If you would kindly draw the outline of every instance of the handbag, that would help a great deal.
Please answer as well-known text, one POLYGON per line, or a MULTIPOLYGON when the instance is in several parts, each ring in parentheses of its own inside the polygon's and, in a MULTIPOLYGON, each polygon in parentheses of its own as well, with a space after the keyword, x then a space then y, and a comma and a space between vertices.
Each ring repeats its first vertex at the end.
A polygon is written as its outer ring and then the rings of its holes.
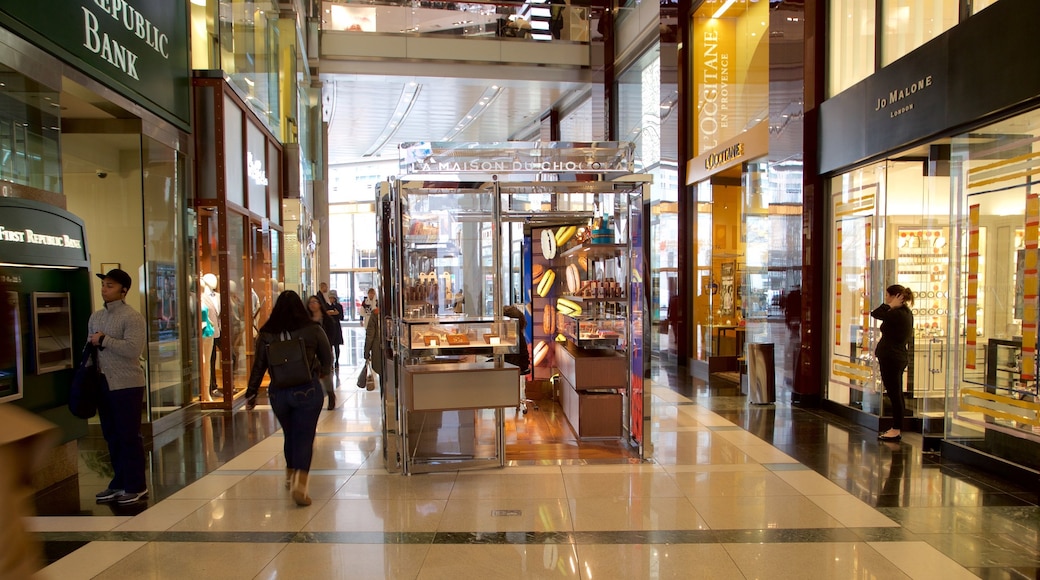
POLYGON ((75 370, 70 387, 68 406, 71 413, 75 416, 82 419, 89 419, 97 414, 98 401, 101 395, 101 382, 105 379, 99 371, 97 356, 97 349, 93 344, 87 343, 83 350, 79 364, 75 370))
POLYGON ((271 375, 271 385, 276 388, 288 388, 313 382, 312 367, 307 356, 306 347, 303 339, 298 337, 294 339, 288 332, 282 332, 279 340, 268 343, 267 349, 269 370, 271 375))

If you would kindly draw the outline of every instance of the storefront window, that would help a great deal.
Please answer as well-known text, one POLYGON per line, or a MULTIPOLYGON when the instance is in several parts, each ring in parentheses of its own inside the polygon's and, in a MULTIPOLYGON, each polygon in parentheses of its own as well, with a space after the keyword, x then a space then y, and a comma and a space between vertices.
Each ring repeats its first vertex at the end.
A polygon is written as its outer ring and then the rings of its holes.
MULTIPOLYGON (((230 308, 229 316, 225 318, 230 322, 230 327, 221 336, 220 349, 229 348, 232 366, 232 383, 235 391, 244 390, 249 368, 249 360, 244 356, 246 340, 244 335, 245 275, 246 265, 253 259, 261 259, 251 255, 244 238, 246 223, 244 216, 230 211, 228 217, 228 226, 227 251, 230 258, 227 263, 227 273, 229 298, 224 301, 225 307, 230 308)), ((230 358, 222 352, 220 358, 225 359, 230 358)), ((218 377, 224 376, 218 370, 218 377)))
POLYGON ((892 401, 885 393, 874 352, 880 337, 880 324, 869 313, 885 301, 886 288, 896 283, 914 292, 914 303, 909 306, 914 322, 913 340, 908 346, 908 365, 903 377, 902 392, 906 422, 900 428, 933 430, 941 419, 949 366, 957 350, 957 326, 961 320, 950 291, 961 273, 951 261, 949 147, 935 143, 900 155, 900 160, 887 161, 837 177, 832 183, 834 292, 833 307, 834 324, 830 342, 833 355, 829 372, 828 399, 880 417, 890 417, 892 401))
POLYGON ((948 440, 1035 469, 1040 468, 1040 393, 1038 389, 1037 327, 1040 317, 1036 298, 1040 285, 1035 268, 1040 231, 1035 224, 1040 217, 1040 189, 1032 182, 1040 127, 1040 113, 1032 112, 952 139, 952 173, 959 176, 961 226, 954 241, 961 242, 955 248, 962 275, 955 287, 959 300, 952 303, 960 315, 960 351, 956 374, 960 380, 952 380, 946 399, 945 435, 948 440))
POLYGON ((885 164, 881 163, 847 173, 833 179, 831 184, 833 217, 832 240, 834 283, 830 308, 833 314, 833 323, 829 328, 828 346, 831 353, 829 360, 827 396, 831 401, 879 416, 882 388, 877 373, 873 350, 878 337, 869 317, 872 301, 883 295, 884 271, 875 267, 876 246, 877 208, 882 199, 885 182, 885 164))
POLYGON ((660 67, 660 45, 650 48, 634 65, 619 76, 617 88, 618 100, 618 134, 635 144, 635 171, 649 173, 654 176, 651 193, 650 240, 647 248, 651 266, 651 321, 655 328, 651 336, 653 343, 651 353, 676 353, 675 330, 671 322, 679 320, 678 273, 678 194, 676 148, 674 135, 678 134, 676 106, 678 95, 675 83, 662 83, 660 67))
POLYGON ((972 14, 976 14, 985 8, 989 7, 997 2, 997 0, 972 0, 972 14))
POLYGON ((957 24, 959 17, 959 0, 883 0, 884 34, 882 41, 882 66, 886 66, 924 44, 957 24))
POLYGON ((828 8, 829 20, 828 29, 828 68, 827 97, 833 97, 872 74, 875 69, 875 2, 858 0, 830 0, 828 8))
POLYGON ((232 97, 224 94, 224 133, 225 155, 225 184, 227 201, 242 207, 245 207, 245 197, 243 176, 246 157, 243 151, 242 135, 243 127, 243 112, 232 97))
POLYGON ((183 301, 188 286, 184 269, 178 264, 183 253, 182 208, 183 201, 178 194, 184 187, 184 160, 177 152, 150 138, 144 136, 142 155, 145 170, 143 174, 144 214, 145 227, 148 232, 148 242, 145 246, 146 319, 148 323, 148 372, 151 395, 149 400, 153 420, 183 407, 191 403, 190 383, 186 382, 184 369, 190 366, 189 343, 190 332, 186 332, 186 306, 183 301))
POLYGON ((196 279, 198 287, 194 290, 198 292, 198 331, 199 345, 198 350, 199 362, 198 367, 200 371, 198 381, 200 387, 199 400, 206 402, 221 399, 223 395, 219 387, 217 368, 219 364, 219 314, 221 306, 219 287, 221 240, 218 207, 199 207, 198 212, 198 263, 199 271, 196 279))
POLYGON ((60 127, 58 114, 59 93, 0 64, 0 74, 5 79, 0 85, 0 179, 56 193, 62 192, 59 150, 60 127))

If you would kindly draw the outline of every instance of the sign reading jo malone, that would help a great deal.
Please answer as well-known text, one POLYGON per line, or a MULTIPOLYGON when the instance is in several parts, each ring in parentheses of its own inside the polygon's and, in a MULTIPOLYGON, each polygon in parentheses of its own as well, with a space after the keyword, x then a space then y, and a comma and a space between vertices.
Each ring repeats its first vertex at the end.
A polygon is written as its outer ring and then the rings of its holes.
POLYGON ((914 109, 914 102, 905 100, 910 97, 932 86, 933 82, 933 75, 927 75, 905 86, 890 90, 886 96, 876 98, 875 111, 887 110, 891 119, 910 111, 914 109))

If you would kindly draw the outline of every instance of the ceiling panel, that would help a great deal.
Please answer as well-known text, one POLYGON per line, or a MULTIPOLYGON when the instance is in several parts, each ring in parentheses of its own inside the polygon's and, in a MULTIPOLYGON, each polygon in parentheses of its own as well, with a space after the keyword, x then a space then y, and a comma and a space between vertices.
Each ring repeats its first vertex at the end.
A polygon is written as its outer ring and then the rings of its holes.
POLYGON ((440 141, 453 132, 492 86, 501 87, 501 92, 472 123, 455 137, 454 141, 504 141, 518 131, 534 122, 557 101, 570 92, 585 90, 586 83, 573 82, 429 77, 403 77, 364 75, 324 75, 323 79, 329 128, 329 164, 336 165, 360 161, 368 150, 384 137, 399 101, 410 82, 418 83, 419 91, 412 108, 389 140, 370 157, 397 158, 397 147, 400 143, 414 141, 440 141))

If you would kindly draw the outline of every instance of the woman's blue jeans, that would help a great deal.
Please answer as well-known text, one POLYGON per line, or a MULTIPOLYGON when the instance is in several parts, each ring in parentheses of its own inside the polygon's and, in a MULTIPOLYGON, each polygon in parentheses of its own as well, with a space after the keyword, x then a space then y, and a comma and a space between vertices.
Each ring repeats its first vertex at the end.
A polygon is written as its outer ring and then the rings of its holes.
POLYGON ((270 389, 269 396, 272 408, 283 430, 284 440, 284 453, 288 469, 310 471, 317 422, 324 405, 324 392, 318 380, 314 379, 309 383, 290 388, 270 389))

